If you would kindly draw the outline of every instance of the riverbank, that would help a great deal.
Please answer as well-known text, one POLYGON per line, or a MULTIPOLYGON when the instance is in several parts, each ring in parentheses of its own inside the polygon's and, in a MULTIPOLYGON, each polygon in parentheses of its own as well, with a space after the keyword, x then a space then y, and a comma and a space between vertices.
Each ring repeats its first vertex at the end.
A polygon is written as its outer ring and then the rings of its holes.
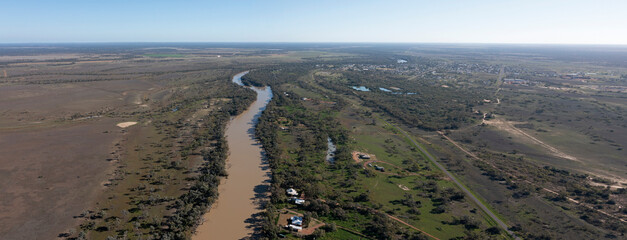
MULTIPOLYGON (((254 128, 260 115, 272 97, 272 90, 268 87, 261 88, 255 87, 249 87, 257 93, 257 99, 248 109, 230 121, 225 132, 230 152, 227 162, 227 169, 228 177, 222 179, 219 188, 219 196, 217 202, 213 204, 209 212, 203 217, 204 221, 197 229, 192 239, 196 240, 215 239, 240 239, 253 237, 257 224, 261 220, 262 204, 266 199, 270 180, 270 171, 263 157, 261 146, 254 136, 254 128)), ((233 82, 243 87, 240 78, 248 72, 238 73, 233 78, 233 82)))

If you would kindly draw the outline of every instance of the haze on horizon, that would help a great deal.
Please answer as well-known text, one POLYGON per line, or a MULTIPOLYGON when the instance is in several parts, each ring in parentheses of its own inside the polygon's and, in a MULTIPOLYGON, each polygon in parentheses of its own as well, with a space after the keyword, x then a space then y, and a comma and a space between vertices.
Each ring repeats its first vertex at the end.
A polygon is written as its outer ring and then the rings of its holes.
POLYGON ((455 0, 435 1, 412 1, 408 0, 386 1, 337 1, 325 0, 305 2, 284 0, 270 1, 165 1, 161 0, 151 1, 77 1, 10 0, 4 2, 0 16, 0 43, 102 42, 427 42, 450 43, 531 43, 564 44, 627 44, 627 15, 623 14, 627 6, 627 1, 614 0, 600 1, 575 0, 571 1, 557 0, 502 1, 490 0, 466 1, 455 0))

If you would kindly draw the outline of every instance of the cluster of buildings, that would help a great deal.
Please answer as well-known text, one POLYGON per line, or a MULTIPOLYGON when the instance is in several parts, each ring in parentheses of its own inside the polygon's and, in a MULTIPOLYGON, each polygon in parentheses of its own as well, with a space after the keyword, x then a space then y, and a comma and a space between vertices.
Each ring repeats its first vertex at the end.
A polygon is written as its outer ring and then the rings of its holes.
POLYGON ((295 189, 291 188, 286 190, 288 196, 290 196, 290 202, 295 204, 298 205, 302 205, 306 202, 304 201, 306 200, 298 198, 298 193, 295 189))
MULTIPOLYGON (((299 231, 303 229, 303 217, 299 216, 291 216, 293 217, 289 218, 289 223, 284 227, 288 229, 289 229, 293 231, 299 231)), ((290 202, 295 204, 297 205, 301 205, 305 203, 305 200, 297 197, 299 195, 297 191, 292 188, 290 188, 286 190, 286 194, 290 197, 290 202)))
POLYGON ((408 76, 426 77, 440 79, 454 79, 454 75, 449 76, 447 73, 460 74, 469 74, 484 73, 498 75, 500 70, 500 65, 495 65, 479 63, 452 62, 433 60, 425 60, 417 62, 409 62, 403 59, 397 59, 395 63, 383 64, 354 64, 332 65, 315 65, 319 68, 324 69, 333 69, 347 71, 355 71, 359 72, 364 71, 379 71, 408 76))
MULTIPOLYGON (((385 168, 381 166, 375 165, 373 166, 372 163, 368 163, 368 165, 369 167, 374 167, 375 169, 375 170, 383 172, 385 171, 385 168)), ((358 154, 358 156, 360 159, 368 160, 371 159, 371 156, 367 154, 362 153, 358 154)))
POLYGON ((503 83, 507 84, 518 85, 529 85, 530 81, 529 80, 519 79, 511 79, 505 78, 507 79, 503 79, 503 83))
POLYGON ((373 166, 372 163, 369 163, 368 165, 369 167, 374 167, 375 170, 383 172, 385 171, 385 168, 381 166, 375 165, 373 166))
POLYGON ((294 216, 289 219, 290 223, 285 227, 288 228, 294 231, 299 231, 303 229, 302 224, 303 226, 303 217, 298 216, 294 216))

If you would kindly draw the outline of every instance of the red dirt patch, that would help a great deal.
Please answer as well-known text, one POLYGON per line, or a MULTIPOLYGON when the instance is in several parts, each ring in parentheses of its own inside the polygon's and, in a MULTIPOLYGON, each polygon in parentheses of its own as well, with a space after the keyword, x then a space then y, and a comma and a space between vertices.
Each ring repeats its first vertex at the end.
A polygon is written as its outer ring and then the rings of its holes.
MULTIPOLYGON (((304 236, 312 234, 317 229, 326 225, 325 223, 319 220, 312 218, 312 220, 308 227, 303 229, 299 231, 298 231, 297 235, 304 236)), ((281 209, 280 212, 278 224, 282 227, 288 224, 288 219, 289 219, 293 216, 303 216, 303 214, 287 209, 281 209)))
POLYGON ((359 157, 361 155, 369 155, 371 157, 371 161, 372 160, 376 159, 376 156, 371 154, 355 151, 354 151, 350 154, 352 154, 352 157, 355 162, 358 163, 363 161, 364 160, 359 157))

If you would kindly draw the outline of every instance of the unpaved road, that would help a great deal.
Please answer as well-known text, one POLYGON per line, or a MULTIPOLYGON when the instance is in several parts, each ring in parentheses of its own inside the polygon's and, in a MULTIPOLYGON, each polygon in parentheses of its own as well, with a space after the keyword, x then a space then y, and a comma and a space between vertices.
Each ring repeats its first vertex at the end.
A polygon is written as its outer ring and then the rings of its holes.
MULTIPOLYGON (((505 76, 504 66, 501 66, 497 79, 495 85, 497 89, 494 95, 496 96, 500 90, 501 84, 502 86, 503 79, 505 76)), ((497 99, 497 104, 501 103, 500 102, 498 98, 497 99)))
POLYGON ((528 141, 538 145, 544 148, 550 152, 554 156, 570 160, 572 161, 581 162, 580 160, 575 157, 565 153, 554 147, 534 137, 518 128, 517 128, 508 121, 504 119, 497 119, 496 117, 491 120, 483 120, 483 123, 494 126, 499 129, 511 134, 515 136, 521 137, 523 139, 527 139, 528 141))
POLYGON ((415 230, 416 230, 428 236, 433 239, 437 240, 441 240, 440 239, 418 228, 396 217, 388 214, 387 213, 383 213, 386 215, 391 219, 392 219, 415 230))

